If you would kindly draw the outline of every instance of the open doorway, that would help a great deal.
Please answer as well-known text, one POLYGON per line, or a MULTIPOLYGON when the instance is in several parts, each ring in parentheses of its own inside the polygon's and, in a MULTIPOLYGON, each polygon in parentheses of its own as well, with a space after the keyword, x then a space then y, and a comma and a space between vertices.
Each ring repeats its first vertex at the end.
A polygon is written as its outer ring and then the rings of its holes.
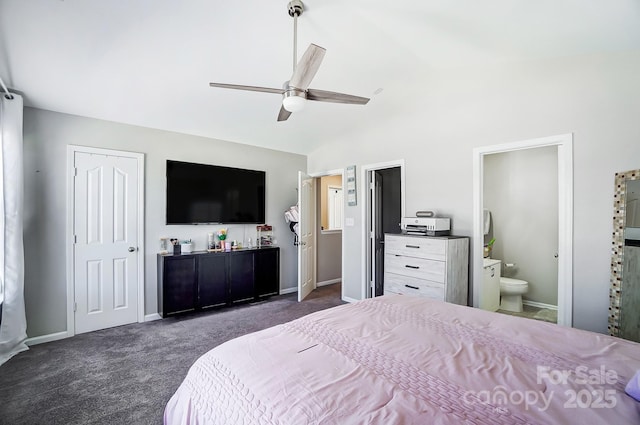
POLYGON ((316 279, 318 287, 331 285, 334 290, 341 293, 342 271, 342 234, 344 205, 342 173, 321 176, 316 178, 317 212, 317 222, 316 279))
MULTIPOLYGON (((485 247, 492 241, 491 248, 486 249, 485 257, 495 266, 500 282, 507 282, 513 287, 519 284, 516 291, 520 293, 520 298, 507 296, 495 297, 494 302, 498 302, 497 312, 557 323, 558 281, 558 161, 557 146, 541 147, 484 155, 484 168, 483 209, 489 221, 485 227, 485 247)), ((487 300, 487 294, 483 289, 483 297, 487 300)), ((504 289, 499 293, 504 296, 504 289)))
MULTIPOLYGON (((509 229, 508 221, 516 221, 511 228, 526 227, 523 223, 516 220, 522 215, 522 208, 536 211, 535 207, 522 207, 526 203, 521 202, 515 207, 502 211, 507 198, 511 202, 519 196, 524 196, 527 205, 531 205, 532 197, 537 197, 533 188, 525 184, 519 188, 515 187, 518 181, 526 178, 506 177, 506 173, 492 177, 486 171, 486 167, 512 166, 515 162, 524 160, 527 166, 531 165, 536 157, 553 159, 544 160, 549 167, 555 167, 554 172, 548 171, 546 178, 553 175, 558 177, 549 182, 556 185, 555 195, 557 202, 553 203, 554 214, 546 220, 557 220, 553 225, 547 224, 549 228, 557 226, 557 231, 553 230, 547 238, 547 246, 538 240, 539 231, 535 237, 520 237, 503 233, 502 238, 508 246, 503 249, 497 249, 495 255, 504 257, 507 273, 518 267, 524 272, 526 268, 537 270, 541 268, 540 260, 531 265, 528 257, 521 256, 519 262, 514 262, 513 258, 518 255, 519 245, 524 244, 523 252, 528 252, 530 257, 534 251, 528 244, 539 244, 542 248, 542 255, 550 265, 545 267, 557 276, 557 280, 547 279, 553 283, 556 288, 555 297, 551 294, 544 295, 551 301, 531 302, 528 304, 546 307, 552 306, 553 301, 557 303, 557 324, 572 326, 572 189, 573 185, 572 166, 572 135, 568 134, 474 149, 474 193, 473 306, 480 307, 483 293, 489 282, 483 278, 485 261, 483 253, 489 254, 483 247, 486 238, 490 238, 491 226, 487 230, 485 209, 493 208, 500 209, 502 216, 498 221, 491 220, 491 224, 509 229), (496 193, 486 192, 487 186, 495 186, 500 179, 506 179, 509 183, 496 193), (510 196, 504 197, 506 190, 516 190, 510 196), (535 151, 536 156, 530 155, 535 151)), ((524 273, 521 280, 518 275, 509 277, 508 285, 526 284, 525 290, 529 290, 524 273)), ((529 293, 538 296, 544 296, 539 291, 544 285, 536 283, 537 287, 529 293)), ((536 282, 542 282, 535 274, 536 282)), ((526 167, 518 167, 518 172, 526 167)), ((551 209, 546 206, 542 209, 551 209)))
POLYGON ((300 172, 298 189, 299 227, 298 256, 298 300, 302 301, 319 287, 323 295, 343 299, 342 277, 343 273, 343 239, 342 234, 344 206, 345 201, 342 188, 343 169, 310 175, 300 172))
POLYGON ((364 298, 384 295, 384 233, 401 233, 400 222, 404 212, 404 160, 389 163, 365 166, 364 170, 365 202, 364 210, 365 216, 365 244, 366 248, 365 261, 365 271, 364 298))

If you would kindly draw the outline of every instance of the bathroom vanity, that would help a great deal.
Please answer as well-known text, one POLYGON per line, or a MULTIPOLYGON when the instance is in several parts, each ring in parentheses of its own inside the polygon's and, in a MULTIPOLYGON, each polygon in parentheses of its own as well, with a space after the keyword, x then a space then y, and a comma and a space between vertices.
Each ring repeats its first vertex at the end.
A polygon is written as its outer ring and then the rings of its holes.
POLYGON ((469 237, 447 236, 434 237, 398 234, 385 234, 384 279, 384 294, 401 294, 421 296, 467 306, 468 288, 469 237))
POLYGON ((499 260, 488 258, 484 258, 483 261, 484 273, 483 271, 482 289, 480 296, 479 308, 489 311, 498 311, 500 304, 500 290, 501 268, 501 261, 499 260))

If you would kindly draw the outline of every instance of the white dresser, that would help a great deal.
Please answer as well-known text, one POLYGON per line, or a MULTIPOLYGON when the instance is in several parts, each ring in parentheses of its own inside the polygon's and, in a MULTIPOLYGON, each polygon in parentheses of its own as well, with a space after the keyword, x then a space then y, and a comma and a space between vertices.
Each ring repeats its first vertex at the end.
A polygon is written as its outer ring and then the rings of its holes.
POLYGON ((469 238, 452 236, 434 237, 392 234, 385 234, 384 290, 384 294, 401 294, 422 296, 430 298, 467 306, 468 288, 469 238))

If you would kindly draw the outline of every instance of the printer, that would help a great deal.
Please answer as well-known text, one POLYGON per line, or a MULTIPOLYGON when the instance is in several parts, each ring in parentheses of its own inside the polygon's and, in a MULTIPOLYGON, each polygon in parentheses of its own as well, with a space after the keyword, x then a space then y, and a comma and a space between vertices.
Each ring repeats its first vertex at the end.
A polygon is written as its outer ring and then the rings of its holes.
POLYGON ((438 217, 403 217, 400 224, 403 234, 429 236, 445 236, 450 234, 450 218, 438 217))

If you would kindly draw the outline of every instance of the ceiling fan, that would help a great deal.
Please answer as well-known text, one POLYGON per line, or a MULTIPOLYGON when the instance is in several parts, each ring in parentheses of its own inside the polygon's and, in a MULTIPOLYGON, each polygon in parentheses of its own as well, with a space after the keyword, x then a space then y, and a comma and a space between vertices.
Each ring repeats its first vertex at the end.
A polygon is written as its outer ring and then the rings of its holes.
POLYGON ((298 63, 296 54, 297 50, 297 18, 304 12, 303 3, 299 0, 293 0, 288 3, 288 14, 294 18, 294 32, 293 73, 289 81, 285 81, 282 89, 263 87, 218 83, 209 83, 210 87, 214 87, 281 94, 283 96, 282 105, 277 120, 284 121, 288 119, 292 112, 300 111, 304 106, 307 100, 351 104, 367 104, 369 98, 334 92, 309 88, 309 85, 317 72, 326 53, 326 49, 311 43, 298 63))

